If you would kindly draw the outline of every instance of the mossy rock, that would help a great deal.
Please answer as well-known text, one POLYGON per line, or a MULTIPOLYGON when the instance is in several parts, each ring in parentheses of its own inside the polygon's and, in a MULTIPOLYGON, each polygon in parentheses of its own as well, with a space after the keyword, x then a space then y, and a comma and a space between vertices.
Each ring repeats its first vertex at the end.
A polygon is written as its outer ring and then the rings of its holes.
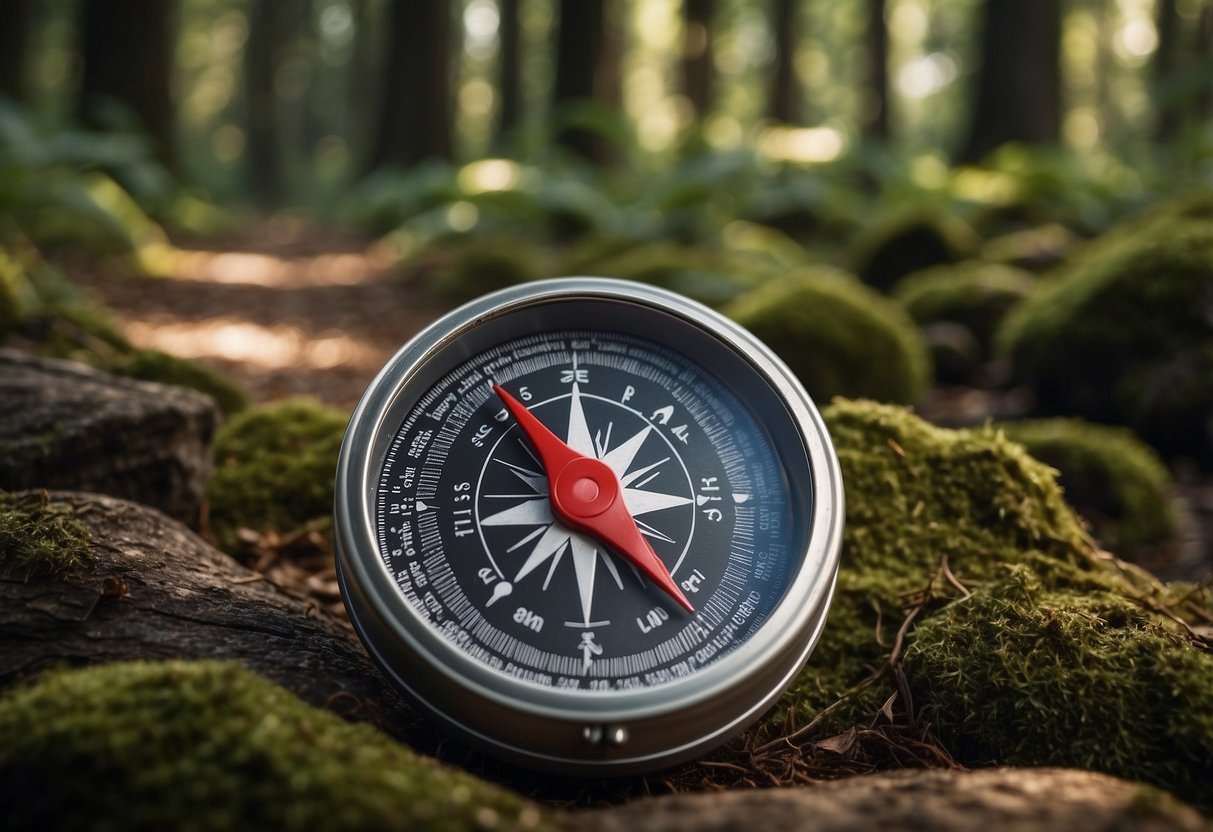
POLYGON ((521 284, 544 276, 545 271, 540 254, 527 241, 501 238, 471 239, 461 238, 452 242, 442 244, 453 249, 451 255, 434 275, 430 290, 436 299, 450 303, 463 303, 493 291, 521 284))
POLYGON ((959 262, 976 254, 980 241, 971 227, 958 217, 935 210, 917 208, 896 213, 866 228, 852 244, 852 262, 855 273, 865 282, 885 292, 900 279, 915 272, 938 265, 959 262))
POLYGON ((864 397, 888 402, 912 403, 920 397, 931 381, 931 367, 927 347, 913 322, 899 305, 845 274, 820 267, 771 281, 737 299, 722 310, 765 342, 789 365, 817 401, 827 401, 835 396, 864 397))
POLYGON ((1044 225, 1012 232, 989 240, 981 247, 981 257, 988 261, 997 262, 1036 273, 1043 272, 1063 262, 1080 242, 1078 236, 1066 226, 1056 223, 1044 225))
POLYGON ((106 368, 117 375, 192 389, 210 396, 225 414, 232 415, 248 407, 248 400, 244 393, 230 381, 190 360, 177 357, 160 351, 147 349, 134 351, 111 362, 106 368))
POLYGON ((741 251, 732 252, 668 241, 657 241, 622 247, 613 252, 604 244, 603 255, 595 258, 587 257, 584 250, 575 263, 576 269, 565 268, 566 272, 604 276, 647 283, 678 292, 713 307, 717 307, 738 296, 775 271, 775 265, 764 255, 741 251))
POLYGON ((210 529, 222 547, 232 551, 237 547, 239 529, 246 528, 261 533, 289 534, 310 525, 326 525, 331 517, 337 459, 348 416, 341 411, 304 400, 289 400, 253 407, 241 412, 219 430, 214 443, 215 472, 207 489, 210 529))
POLYGON ((87 528, 76 518, 74 509, 69 505, 51 501, 46 492, 12 494, 0 491, 0 570, 13 573, 25 580, 44 575, 54 576, 82 568, 92 560, 91 537, 87 528))
POLYGON ((238 830, 382 829, 491 830, 549 829, 557 825, 543 809, 503 789, 420 757, 367 725, 354 725, 307 705, 283 689, 233 664, 209 662, 118 663, 93 669, 51 673, 0 700, 0 811, 7 829, 238 830))
MULTIPOLYGON (((965 584, 988 581, 1001 574, 1008 564, 1030 564, 1059 583, 1102 585, 1106 572, 1092 557, 1086 535, 1055 482, 1055 472, 993 429, 950 431, 929 425, 902 407, 838 400, 822 411, 839 458, 847 493, 844 541, 836 593, 822 638, 808 666, 773 713, 778 720, 788 712, 802 725, 881 668, 902 616, 899 610, 906 594, 921 591, 934 581, 945 596, 949 586, 939 577, 943 564, 965 584)), ((891 679, 849 698, 822 730, 828 731, 871 722, 883 702, 896 690, 891 679)))
POLYGON ((999 426, 1009 438, 1024 445, 1031 455, 1060 472, 1060 484, 1068 501, 1092 525, 1095 535, 1106 548, 1131 560, 1148 549, 1165 544, 1176 537, 1178 521, 1173 482, 1167 469, 1155 451, 1124 428, 1094 424, 1077 419, 1058 418, 1004 423, 999 426))
POLYGON ((1167 456, 1191 456, 1213 466, 1213 331, 1207 315, 1213 291, 1213 221, 1186 219, 1152 225, 1092 250, 1009 314, 999 335, 999 348, 1013 358, 1019 377, 1035 388, 1041 412, 1074 415, 1099 421, 1124 424, 1167 456))
POLYGON ((1051 589, 1027 568, 1018 567, 917 626, 904 661, 918 707, 928 707, 936 730, 958 760, 969 765, 1011 764, 1077 766, 1143 781, 1170 790, 1209 812, 1213 804, 1213 656, 1157 620, 1139 604, 1112 592, 1051 589))
POLYGON ((997 328, 1008 312, 1031 293, 1035 285, 1034 277, 1025 271, 996 263, 971 261, 960 264, 935 267, 912 274, 899 283, 893 293, 916 323, 923 326, 944 322, 961 324, 975 337, 985 358, 990 355, 997 328))

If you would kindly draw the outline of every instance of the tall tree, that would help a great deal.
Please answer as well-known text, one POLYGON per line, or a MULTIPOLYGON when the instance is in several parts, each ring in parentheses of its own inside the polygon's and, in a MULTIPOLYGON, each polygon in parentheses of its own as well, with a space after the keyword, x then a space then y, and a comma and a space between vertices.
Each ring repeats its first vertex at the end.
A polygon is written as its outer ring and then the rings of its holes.
POLYGON ((27 102, 30 94, 28 71, 30 38, 32 34, 32 20, 35 9, 33 0, 7 0, 3 24, 0 28, 0 94, 19 102, 27 102))
POLYGON ((888 57, 889 41, 886 14, 886 0, 867 0, 866 77, 866 99, 863 114, 863 132, 868 138, 886 139, 890 136, 888 105, 888 57))
POLYGON ((521 120, 522 110, 522 84, 520 0, 498 0, 500 56, 498 85, 501 101, 497 124, 497 135, 499 140, 508 136, 517 126, 521 120))
POLYGON ((774 34, 774 67, 768 106, 768 115, 779 122, 792 123, 797 122, 801 95, 798 88, 795 70, 795 53, 799 40, 798 0, 774 0, 772 19, 774 34))
MULTIPOLYGON (((555 79, 553 92, 554 108, 558 114, 566 114, 577 105, 594 104, 605 110, 618 108, 620 91, 619 70, 619 44, 606 0, 560 0, 555 79)), ((589 161, 602 164, 611 162, 611 149, 598 135, 583 126, 567 126, 558 133, 557 142, 589 161)))
POLYGON ((387 8, 387 62, 380 96, 376 139, 370 161, 372 168, 388 165, 411 166, 427 159, 453 159, 453 45, 452 8, 448 0, 391 0, 387 8))
POLYGON ((254 200, 265 207, 279 205, 284 196, 284 167, 281 162, 283 146, 276 81, 280 62, 282 46, 289 30, 286 6, 276 0, 251 0, 248 11, 248 34, 245 44, 243 78, 246 113, 246 161, 250 188, 254 200))
POLYGON ((980 52, 981 64, 973 83, 968 136, 958 156, 961 161, 976 162, 1004 143, 1055 144, 1060 138, 1061 102, 1060 52, 1061 19, 1060 0, 984 0, 980 52))
POLYGON ((151 139, 157 156, 171 168, 176 165, 175 116, 171 93, 171 85, 175 39, 176 7, 174 0, 84 0, 82 6, 81 37, 82 75, 77 104, 77 117, 87 126, 102 128, 114 126, 115 104, 126 112, 117 114, 119 121, 128 114, 134 116, 139 126, 151 139))
POLYGON ((713 20, 715 13, 716 0, 683 0, 683 31, 682 66, 683 90, 698 117, 702 117, 712 106, 714 74, 713 67, 713 20))
POLYGON ((1165 143, 1177 138, 1181 124, 1181 113, 1179 107, 1164 92, 1165 85, 1174 81, 1179 58, 1181 23, 1177 0, 1158 0, 1155 21, 1158 38, 1158 43, 1153 60, 1152 71, 1155 93, 1157 120, 1155 130, 1156 138, 1165 143))

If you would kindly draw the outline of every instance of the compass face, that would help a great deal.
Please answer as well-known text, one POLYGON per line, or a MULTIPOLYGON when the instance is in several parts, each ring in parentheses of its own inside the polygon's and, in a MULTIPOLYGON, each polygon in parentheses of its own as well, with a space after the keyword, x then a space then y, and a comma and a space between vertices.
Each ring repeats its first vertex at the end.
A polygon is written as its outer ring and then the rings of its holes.
MULTIPOLYGON (((508 340, 463 362, 422 396, 396 433, 379 477, 375 517, 383 561, 414 610, 476 660, 533 684, 585 690, 645 687, 688 676, 733 650, 760 626, 786 587, 791 543, 780 519, 791 515, 791 497, 773 446, 753 414, 724 383, 691 358, 646 339, 600 331, 561 331, 508 340), (640 571, 590 534, 570 528, 554 515, 541 458, 489 386, 489 377, 501 384, 574 451, 604 462, 618 478, 629 515, 696 610, 689 613, 642 576, 640 571)), ((805 494, 797 510, 812 512, 811 495, 805 494)))
POLYGON ((598 774, 649 770, 683 760, 730 738, 763 712, 798 672, 822 631, 837 569, 843 509, 837 461, 817 410, 787 368, 753 336, 706 308, 661 289, 597 278, 571 278, 526 285, 491 295, 452 312, 402 348, 368 388, 347 429, 336 476, 335 525, 337 572, 351 620, 368 649, 395 684, 454 733, 497 754, 535 767, 598 774))

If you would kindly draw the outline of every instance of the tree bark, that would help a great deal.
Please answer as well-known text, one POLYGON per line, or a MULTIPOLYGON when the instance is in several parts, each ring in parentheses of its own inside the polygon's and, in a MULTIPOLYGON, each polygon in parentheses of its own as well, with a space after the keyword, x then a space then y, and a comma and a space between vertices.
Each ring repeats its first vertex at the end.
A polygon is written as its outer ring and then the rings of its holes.
POLYGON ((451 7, 447 0, 392 0, 387 10, 387 63, 380 100, 376 144, 370 160, 372 168, 387 166, 408 167, 429 159, 453 160, 452 48, 451 7))
POLYGON ((865 137, 886 141, 890 135, 889 117, 888 66, 888 30, 886 18, 886 0, 867 0, 868 22, 866 52, 867 66, 866 77, 867 93, 863 116, 863 130, 865 137))
POLYGON ((104 129, 115 126, 107 110, 116 102, 136 117, 139 127, 151 139, 156 156, 171 169, 176 169, 175 116, 171 93, 174 59, 176 4, 173 0, 86 0, 82 5, 81 35, 82 75, 77 104, 77 117, 87 126, 104 129))
MULTIPOLYGON (((617 108, 619 91, 619 45, 611 30, 611 21, 605 0, 560 0, 553 102, 558 119, 578 106, 595 105, 605 110, 617 108)), ((556 141, 575 154, 593 163, 604 165, 612 161, 611 148, 594 132, 578 126, 567 126, 557 132, 556 141)))
POLYGON ((799 25, 796 0, 774 0, 772 23, 775 43, 774 68, 767 114, 774 120, 789 124, 798 122, 800 98, 796 77, 794 60, 798 41, 798 29, 799 25))
POLYGON ((20 103, 28 103, 30 97, 29 80, 29 49, 32 24, 35 9, 33 0, 8 0, 5 6, 4 21, 0 29, 0 94, 20 103))
POLYGON ((980 51, 982 62, 973 85, 970 128, 958 159, 963 162, 977 162, 1004 143, 1055 144, 1059 141, 1061 110, 1060 53, 1061 17, 1059 0, 984 0, 980 51))
POLYGON ((683 39, 682 62, 683 90, 697 117, 701 117, 710 110, 713 100, 714 73, 713 66, 713 21, 715 13, 715 0, 684 0, 683 15, 683 39))
POLYGON ((245 46, 243 76, 246 111, 246 160, 250 189, 254 201, 265 208, 279 205, 285 197, 284 171, 281 162, 283 143, 280 134, 280 118, 278 97, 275 87, 276 75, 280 63, 281 45, 287 25, 283 4, 274 0, 251 0, 248 13, 248 35, 245 46))
POLYGON ((499 55, 499 78, 498 85, 501 103, 499 111, 496 131, 499 144, 508 138, 522 120, 522 84, 520 0, 498 0, 500 18, 499 31, 500 50, 499 55))
POLYGON ((1158 37, 1158 42, 1151 69, 1156 93, 1154 97, 1157 117, 1155 132, 1156 139, 1165 144, 1171 143, 1178 137, 1182 121, 1181 109, 1162 92, 1164 86, 1173 81, 1178 64, 1181 23, 1176 0, 1157 0, 1155 21, 1158 37))
POLYGON ((94 562, 80 571, 56 577, 27 577, 13 572, 0 556, 0 690, 33 677, 45 669, 65 665, 90 665, 124 660, 219 659, 236 661, 286 687, 311 704, 370 721, 397 738, 416 742, 430 733, 369 658, 353 632, 311 603, 281 590, 212 547, 183 526, 144 506, 100 495, 71 492, 52 493, 54 502, 70 504, 91 533, 94 562))

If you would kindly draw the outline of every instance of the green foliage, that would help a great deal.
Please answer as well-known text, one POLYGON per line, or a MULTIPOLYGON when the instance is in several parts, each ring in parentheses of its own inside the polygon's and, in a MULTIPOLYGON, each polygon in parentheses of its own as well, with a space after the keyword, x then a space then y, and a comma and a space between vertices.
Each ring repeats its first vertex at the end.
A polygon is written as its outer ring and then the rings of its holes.
POLYGON ((990 355, 995 332, 1008 311, 1031 293, 1035 283, 1030 273, 996 263, 972 261, 961 264, 935 267, 912 274, 897 284, 893 294, 920 327, 939 322, 950 322, 962 325, 976 338, 986 356, 990 355))
POLYGON ((1132 560, 1141 550, 1173 540, 1178 522, 1173 484, 1168 471, 1155 452, 1126 429, 1094 424, 1080 420, 1060 418, 1006 423, 999 426, 1010 439, 1023 444, 1031 455, 1060 472, 1060 483, 1067 500, 1090 523, 1102 545, 1132 560))
POLYGON ((1046 411, 1126 424, 1165 454, 1191 456, 1213 464, 1213 335, 1206 316, 1213 287, 1213 223, 1193 218, 1149 223, 1114 235, 1113 239, 1094 246, 1009 315, 999 336, 1000 349, 1013 357, 1018 374, 1035 389, 1040 406, 1046 411))
POLYGON ((225 414, 231 415, 244 409, 249 404, 246 395, 229 381, 191 361, 159 351, 146 349, 134 351, 118 359, 107 367, 111 372, 126 377, 192 389, 203 393, 213 398, 225 414))
POLYGON ((304 400, 288 400, 247 409, 223 425, 214 441, 215 472, 207 489, 210 529, 225 549, 235 550, 238 530, 246 528, 259 532, 288 534, 310 524, 325 524, 331 519, 337 457, 348 418, 343 412, 304 400))
POLYGON ((145 244, 163 243, 163 234, 141 206, 168 206, 174 188, 166 172, 154 160, 146 141, 134 135, 39 130, 25 113, 0 98, 0 218, 0 241, 11 234, 15 228, 39 245, 79 245, 94 253, 132 253, 145 244))
POLYGON ((23 296, 27 281, 23 266, 0 247, 0 344, 18 324, 23 316, 23 296))
POLYGON ((927 706, 941 738, 961 762, 973 765, 1057 765, 1098 770, 1160 786, 1208 810, 1213 809, 1209 785, 1213 777, 1213 655, 1203 652, 1128 598, 1111 592, 1052 589, 1026 568, 1019 567, 918 625, 904 661, 919 707, 927 706))
POLYGON ((897 211, 865 228, 852 243, 852 259, 854 270, 864 282, 885 291, 906 275, 935 266, 960 261, 976 253, 979 242, 974 232, 964 220, 930 206, 922 208, 912 206, 897 211))
POLYGON ((525 239, 493 238, 474 238, 467 240, 456 238, 438 247, 446 262, 437 268, 429 289, 436 298, 449 303, 462 303, 493 291, 521 284, 541 277, 545 271, 542 260, 542 253, 525 239))
POLYGON ((0 568, 28 579, 47 575, 52 576, 73 572, 87 566, 93 558, 90 546, 91 536, 87 528, 76 518, 74 509, 69 505, 51 502, 45 491, 17 494, 0 491, 0 568))
POLYGON ((723 311, 751 331, 775 351, 792 369, 817 401, 826 401, 837 395, 906 403, 914 402, 929 384, 931 369, 926 347, 913 323, 898 305, 845 274, 819 267, 768 282, 725 307, 723 311))
POLYGON ((544 810, 505 790, 419 756, 366 725, 348 724, 334 715, 312 708, 281 688, 233 664, 210 662, 131 663, 46 674, 35 685, 9 693, 0 703, 0 810, 11 830, 62 828, 106 830, 364 830, 368 829, 497 830, 548 829, 557 825, 544 810))

